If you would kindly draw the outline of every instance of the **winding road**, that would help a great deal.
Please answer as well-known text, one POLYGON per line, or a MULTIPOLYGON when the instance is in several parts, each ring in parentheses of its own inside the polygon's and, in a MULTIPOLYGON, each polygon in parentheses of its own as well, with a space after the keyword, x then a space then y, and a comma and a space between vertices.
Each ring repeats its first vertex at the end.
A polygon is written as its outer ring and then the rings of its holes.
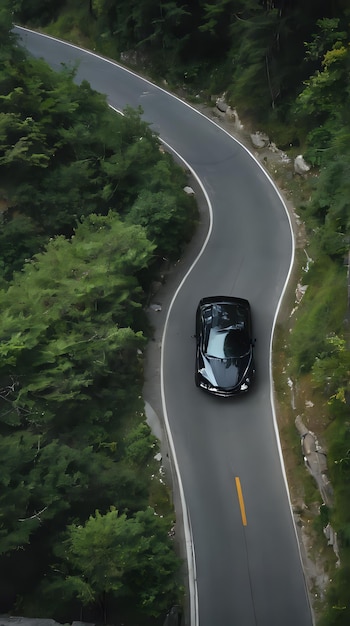
POLYGON ((312 618, 286 484, 273 406, 270 364, 271 339, 277 311, 293 259, 293 237, 288 215, 280 195, 261 167, 239 143, 208 119, 174 96, 112 62, 68 44, 16 27, 16 31, 31 54, 42 57, 55 69, 60 69, 61 65, 79 63, 76 80, 88 79, 94 89, 106 94, 110 104, 120 111, 127 105, 142 106, 145 118, 164 141, 180 154, 201 182, 211 210, 210 235, 202 252, 177 291, 167 315, 162 348, 162 393, 165 418, 170 430, 170 440, 176 452, 175 464, 179 469, 189 525, 186 529, 188 541, 193 537, 195 560, 189 563, 191 589, 190 626, 312 626, 312 618), (199 299, 207 295, 234 295, 249 299, 252 305, 256 351, 257 380, 253 390, 247 396, 230 400, 210 397, 194 386, 194 314, 199 299))

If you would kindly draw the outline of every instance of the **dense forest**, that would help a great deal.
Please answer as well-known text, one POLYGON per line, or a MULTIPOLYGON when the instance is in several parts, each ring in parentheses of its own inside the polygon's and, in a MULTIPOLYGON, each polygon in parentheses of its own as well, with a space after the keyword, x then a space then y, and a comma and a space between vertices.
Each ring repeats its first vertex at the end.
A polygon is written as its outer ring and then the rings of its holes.
MULTIPOLYGON (((83 341, 101 331, 97 320, 104 315, 110 324, 118 318, 129 351, 140 345, 143 325, 140 307, 150 260, 156 251, 174 244, 162 239, 168 213, 165 199, 159 225, 152 223, 147 208, 155 194, 177 196, 179 242, 191 232, 186 220, 190 209, 180 196, 181 176, 165 190, 159 188, 163 169, 170 172, 170 164, 156 149, 157 141, 143 125, 144 144, 133 144, 133 128, 141 123, 136 113, 128 112, 122 125, 125 143, 111 146, 106 159, 101 157, 101 145, 112 140, 108 130, 102 141, 98 129, 81 144, 76 140, 97 113, 110 119, 102 99, 85 85, 72 88, 72 77, 64 73, 54 78, 42 64, 22 60, 8 35, 2 37, 2 79, 1 84, 3 192, 5 207, 1 246, 4 285, 0 297, 6 331, 1 370, 3 381, 4 434, 10 438, 5 451, 10 456, 10 443, 23 435, 23 450, 31 450, 34 472, 45 445, 73 446, 64 428, 73 412, 75 428, 95 452, 96 429, 105 433, 109 418, 97 425, 98 403, 106 404, 97 394, 91 402, 83 403, 96 382, 109 376, 108 359, 115 359, 116 350, 96 359, 93 377, 83 362, 85 351, 75 353, 74 364, 61 337, 68 327, 77 332, 74 316, 84 314, 83 341), (99 238, 94 229, 100 219, 106 232, 115 229, 124 241, 124 229, 136 229, 139 246, 134 258, 123 270, 123 282, 110 285, 105 299, 86 285, 84 307, 65 273, 72 261, 79 277, 79 263, 88 240, 99 238), (55 311, 60 306, 44 277, 54 259, 65 259, 57 288, 66 290, 73 305, 59 324, 55 311), (135 307, 126 311, 123 294, 130 290, 135 307), (82 433, 81 419, 88 407, 89 435, 82 433), (30 304, 16 303, 12 295, 17 288, 30 304), (136 159, 141 180, 131 186, 136 159), (67 389, 64 371, 76 372, 67 389), (41 296, 30 296, 39 283, 45 290, 41 296), (20 352, 24 372, 16 370, 20 352), (54 390, 52 377, 54 369, 59 387, 54 390), (43 112, 39 124, 33 109, 43 112), (112 299, 118 303, 116 312, 110 310, 112 299), (120 180, 116 198, 114 175, 120 180), (44 100, 43 84, 51 96, 44 100), (45 319, 49 302, 51 320, 45 319), (53 165, 53 154, 57 154, 57 169, 53 165), (74 384, 80 385, 78 401, 74 384), (46 369, 38 371, 44 360, 46 369)), ((91 0, 17 0, 12 4, 15 20, 96 49, 109 56, 127 62, 187 94, 188 100, 199 94, 207 101, 223 92, 242 117, 253 118, 291 155, 302 152, 313 169, 297 209, 307 227, 308 253, 312 261, 306 278, 308 288, 299 309, 287 349, 291 377, 308 377, 323 396, 330 419, 326 433, 330 477, 335 493, 334 509, 321 512, 338 532, 341 565, 333 574, 319 626, 344 626, 350 623, 349 585, 350 581, 350 430, 349 419, 350 387, 349 318, 345 262, 349 253, 350 217, 350 8, 347 1, 299 0, 91 0)), ((72 512, 58 511, 68 546, 72 548, 76 490, 70 482, 72 512)), ((10 550, 23 526, 14 519, 12 502, 3 504, 11 522, 3 532, 10 550)), ((31 510, 20 497, 25 517, 47 505, 40 494, 31 510)), ((111 439, 104 435, 103 462, 109 462, 111 439)), ((60 507, 58 495, 43 514, 43 520, 60 507)), ((98 269, 90 262, 91 272, 83 281, 98 281, 98 269)), ((23 455, 17 485, 31 461, 23 455)), ((39 519, 27 520, 35 537, 39 519)), ((91 524, 100 524, 99 513, 91 524)), ((8 468, 13 456, 3 463, 8 468)), ((106 511, 97 500, 96 508, 106 511)), ((125 521, 138 515, 133 511, 125 521)), ((123 360, 123 349, 116 353, 123 360)))
POLYGON ((53 72, 44 62, 27 57, 13 37, 11 12, 0 11, 1 48, 0 95, 1 228, 0 239, 0 447, 0 570, 1 574, 0 611, 39 617, 48 615, 62 621, 85 618, 133 624, 133 616, 145 623, 162 623, 167 610, 182 599, 182 582, 178 574, 181 563, 175 553, 171 532, 174 515, 157 456, 158 444, 146 423, 142 398, 144 348, 152 330, 148 326, 145 309, 151 281, 157 276, 163 256, 174 260, 192 234, 196 218, 195 200, 184 192, 188 177, 166 152, 137 111, 125 110, 123 117, 110 110, 104 97, 94 92, 86 82, 76 86, 73 71, 53 72))

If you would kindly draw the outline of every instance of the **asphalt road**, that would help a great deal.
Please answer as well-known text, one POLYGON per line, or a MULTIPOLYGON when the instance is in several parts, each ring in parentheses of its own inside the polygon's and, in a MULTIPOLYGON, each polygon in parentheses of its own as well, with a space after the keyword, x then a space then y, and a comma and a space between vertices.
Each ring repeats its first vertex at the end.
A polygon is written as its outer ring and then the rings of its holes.
MULTIPOLYGON (((144 117, 168 144, 181 154, 202 181, 213 210, 212 232, 206 248, 180 289, 169 313, 163 344, 163 377, 164 407, 170 426, 193 534, 196 563, 200 626, 311 626, 312 620, 296 535, 290 508, 271 399, 270 360, 270 345, 275 316, 290 267, 293 253, 293 241, 288 216, 278 193, 261 168, 241 145, 199 113, 164 91, 109 62, 80 50, 32 33, 22 31, 24 44, 33 55, 43 57, 57 70, 62 62, 69 64, 79 62, 77 81, 86 78, 96 90, 107 94, 109 103, 120 110, 127 105, 143 107, 144 117), (194 386, 194 314, 199 298, 208 295, 235 295, 249 299, 252 305, 256 351, 257 378, 255 387, 248 396, 232 400, 211 398, 194 386), (241 500, 239 496, 237 478, 241 488, 241 500)), ((192 610, 192 626, 197 626, 197 617, 192 610)))

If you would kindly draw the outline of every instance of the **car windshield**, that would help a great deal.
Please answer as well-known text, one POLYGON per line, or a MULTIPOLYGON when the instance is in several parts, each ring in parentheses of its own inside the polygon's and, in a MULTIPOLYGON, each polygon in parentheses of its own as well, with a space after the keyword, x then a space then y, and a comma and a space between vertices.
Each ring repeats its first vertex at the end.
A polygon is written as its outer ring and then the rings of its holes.
POLYGON ((215 304, 207 309, 204 316, 206 328, 204 346, 205 351, 209 356, 220 359, 229 358, 238 358, 247 354, 250 350, 250 339, 247 330, 248 325, 247 316, 247 311, 239 305, 235 306, 223 304, 215 304))
POLYGON ((213 357, 222 359, 225 358, 234 358, 241 357, 248 353, 250 349, 250 344, 248 336, 244 329, 227 329, 223 330, 215 329, 211 329, 209 335, 207 350, 208 355, 213 357))

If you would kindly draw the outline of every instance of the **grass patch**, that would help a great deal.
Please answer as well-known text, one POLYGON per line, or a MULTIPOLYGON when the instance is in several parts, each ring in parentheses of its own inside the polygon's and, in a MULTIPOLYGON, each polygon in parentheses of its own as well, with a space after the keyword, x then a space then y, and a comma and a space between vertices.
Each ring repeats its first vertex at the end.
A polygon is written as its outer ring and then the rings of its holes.
POLYGON ((72 0, 62 8, 56 20, 45 26, 44 31, 53 36, 64 39, 83 47, 91 49, 95 48, 99 39, 97 22, 89 12, 89 3, 83 0, 72 0))
POLYGON ((307 276, 308 288, 296 315, 295 323, 289 344, 294 375, 299 375, 305 372, 309 372, 316 358, 327 349, 326 339, 330 332, 338 334, 342 332, 344 318, 346 307, 345 273, 340 271, 339 264, 334 262, 328 257, 324 257, 312 266, 307 276))

